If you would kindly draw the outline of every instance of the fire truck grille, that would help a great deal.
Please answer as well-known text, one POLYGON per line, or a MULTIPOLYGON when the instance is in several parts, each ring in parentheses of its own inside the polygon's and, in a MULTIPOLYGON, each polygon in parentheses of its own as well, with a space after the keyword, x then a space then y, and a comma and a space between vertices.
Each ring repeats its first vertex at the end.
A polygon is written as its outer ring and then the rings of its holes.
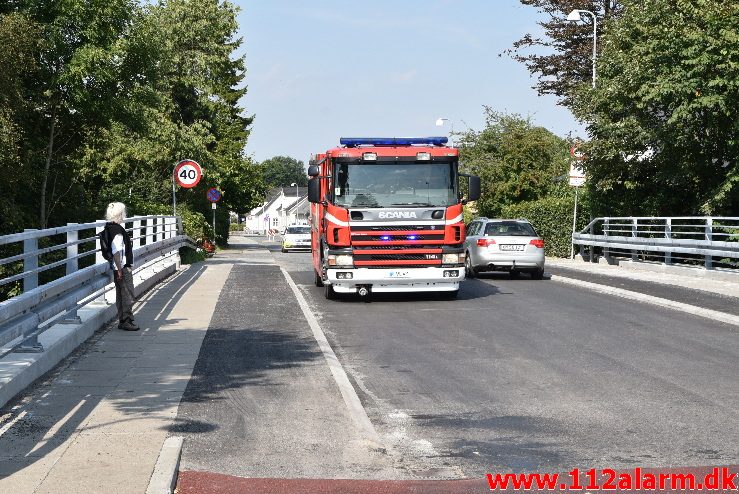
POLYGON ((420 241, 429 240, 444 240, 444 233, 440 234, 399 235, 352 235, 352 240, 361 242, 370 241, 376 242, 387 241, 397 241, 416 240, 420 241))
POLYGON ((369 231, 435 231, 444 232, 444 224, 434 225, 416 225, 408 224, 410 225, 380 226, 358 226, 352 225, 351 227, 352 231, 362 231, 360 232, 369 231))
POLYGON ((440 262, 442 254, 354 254, 354 261, 386 261, 390 260, 395 261, 427 261, 430 263, 440 262))
POLYGON ((390 246, 386 245, 377 245, 359 246, 355 249, 359 251, 372 250, 394 250, 427 249, 436 249, 438 253, 440 246, 437 244, 413 244, 409 245, 394 245, 390 246))

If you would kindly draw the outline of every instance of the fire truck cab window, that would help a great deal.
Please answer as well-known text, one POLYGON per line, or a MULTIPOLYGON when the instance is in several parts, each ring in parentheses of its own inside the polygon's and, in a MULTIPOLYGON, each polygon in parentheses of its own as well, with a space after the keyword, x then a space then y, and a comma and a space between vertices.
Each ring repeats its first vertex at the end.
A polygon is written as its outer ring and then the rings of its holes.
POLYGON ((454 163, 412 163, 394 162, 392 163, 372 163, 352 164, 344 163, 336 165, 335 178, 334 202, 338 205, 352 207, 427 207, 448 206, 457 203, 457 193, 455 185, 455 170, 454 163))

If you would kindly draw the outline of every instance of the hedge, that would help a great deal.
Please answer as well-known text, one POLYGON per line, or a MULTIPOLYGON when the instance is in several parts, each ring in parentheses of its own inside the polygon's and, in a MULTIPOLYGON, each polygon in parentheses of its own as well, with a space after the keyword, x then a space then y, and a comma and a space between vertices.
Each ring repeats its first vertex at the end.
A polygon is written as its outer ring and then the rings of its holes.
MULTIPOLYGON (((545 240, 545 251, 548 256, 561 257, 568 257, 570 253, 574 197, 556 197, 552 196, 534 201, 524 202, 502 207, 502 216, 506 218, 524 218, 531 222, 537 232, 545 240)), ((587 202, 578 202, 578 214, 577 229, 579 230, 587 226, 590 218, 587 202)))

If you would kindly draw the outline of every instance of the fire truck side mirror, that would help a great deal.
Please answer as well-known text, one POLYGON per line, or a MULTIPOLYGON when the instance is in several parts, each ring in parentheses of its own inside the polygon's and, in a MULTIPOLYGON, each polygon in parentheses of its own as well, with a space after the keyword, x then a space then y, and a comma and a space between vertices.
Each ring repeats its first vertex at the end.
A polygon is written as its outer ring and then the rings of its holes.
POLYGON ((314 203, 321 203, 320 190, 320 179, 314 177, 309 180, 308 185, 308 198, 309 202, 314 203))
POLYGON ((479 176, 469 176, 469 187, 467 201, 474 201, 478 200, 481 194, 481 182, 479 176))
POLYGON ((313 177, 318 176, 319 174, 319 169, 317 165, 310 165, 308 169, 308 176, 313 177))

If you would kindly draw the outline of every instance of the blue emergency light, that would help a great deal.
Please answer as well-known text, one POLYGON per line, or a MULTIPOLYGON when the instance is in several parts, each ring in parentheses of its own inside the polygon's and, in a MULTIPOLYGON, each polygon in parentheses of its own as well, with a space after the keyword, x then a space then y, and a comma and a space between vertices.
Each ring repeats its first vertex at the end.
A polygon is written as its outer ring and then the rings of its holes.
POLYGON ((371 137, 367 138, 341 137, 340 144, 348 147, 367 146, 400 146, 423 145, 442 146, 446 145, 448 141, 448 137, 422 137, 400 138, 387 138, 371 137))

